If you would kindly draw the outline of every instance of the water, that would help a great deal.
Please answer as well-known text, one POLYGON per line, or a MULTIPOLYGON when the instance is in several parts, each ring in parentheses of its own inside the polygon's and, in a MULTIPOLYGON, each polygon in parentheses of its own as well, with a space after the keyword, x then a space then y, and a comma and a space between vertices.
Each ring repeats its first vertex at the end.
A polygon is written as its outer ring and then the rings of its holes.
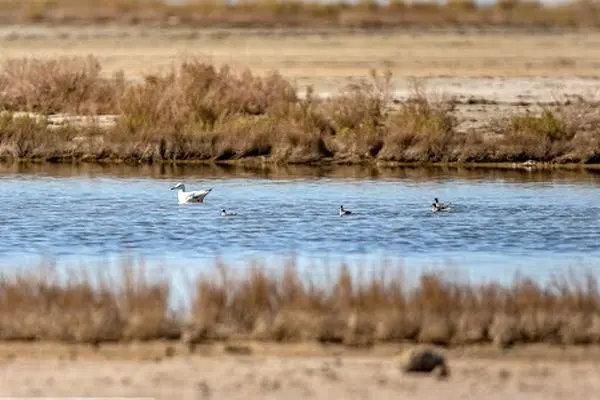
POLYGON ((294 254, 305 267, 324 260, 373 263, 386 258, 416 268, 443 267, 451 263, 472 277, 500 279, 508 277, 517 269, 529 275, 545 275, 571 267, 595 267, 600 259, 600 175, 579 173, 551 173, 399 169, 382 171, 356 168, 316 172, 310 169, 258 172, 204 168, 167 169, 158 167, 142 169, 86 167, 39 167, 13 167, 0 169, 0 266, 4 268, 34 264, 49 257, 64 261, 89 261, 114 258, 124 254, 143 258, 146 262, 186 268, 204 268, 217 256, 234 265, 253 259, 277 260, 294 254), (203 204, 178 206, 175 193, 168 188, 179 180, 185 182, 190 189, 215 188, 203 204), (431 213, 429 207, 434 197, 457 204, 453 213, 431 213), (337 212, 340 203, 357 214, 340 218, 337 212), (239 212, 237 217, 223 218, 218 214, 221 208, 239 212))

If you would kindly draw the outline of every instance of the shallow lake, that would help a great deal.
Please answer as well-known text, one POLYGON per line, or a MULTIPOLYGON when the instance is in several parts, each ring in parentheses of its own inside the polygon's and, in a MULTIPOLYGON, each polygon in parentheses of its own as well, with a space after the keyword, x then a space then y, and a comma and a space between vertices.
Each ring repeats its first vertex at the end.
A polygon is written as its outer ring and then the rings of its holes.
POLYGON ((600 263, 600 175, 596 173, 437 169, 395 169, 377 170, 365 168, 247 170, 211 167, 157 167, 43 166, 0 166, 0 267, 36 265, 40 260, 56 258, 60 262, 89 262, 127 255, 144 258, 145 263, 194 269, 212 266, 216 256, 233 265, 246 265, 250 259, 276 262, 294 255, 298 263, 318 275, 324 262, 337 266, 340 261, 375 266, 385 259, 393 263, 403 263, 406 268, 457 268, 472 278, 509 279, 516 269, 527 275, 546 275, 569 268, 593 268, 600 263), (176 192, 168 189, 179 180, 192 189, 215 188, 203 204, 178 205, 176 192), (456 205, 451 213, 432 213, 429 208, 434 197, 456 205), (341 218, 337 213, 341 203, 356 214, 341 218), (237 212, 235 217, 220 217, 221 207, 237 212))

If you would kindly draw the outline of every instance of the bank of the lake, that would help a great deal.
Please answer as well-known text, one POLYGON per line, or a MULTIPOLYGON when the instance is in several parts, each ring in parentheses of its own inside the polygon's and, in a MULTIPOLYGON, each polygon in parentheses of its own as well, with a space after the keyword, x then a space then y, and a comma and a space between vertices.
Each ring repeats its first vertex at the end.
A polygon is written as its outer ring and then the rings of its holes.
POLYGON ((322 97, 310 89, 301 96, 290 80, 275 72, 262 76, 215 66, 194 60, 183 62, 170 72, 146 76, 144 82, 130 83, 121 74, 111 78, 102 77, 100 63, 91 56, 86 58, 66 58, 50 60, 10 60, 0 72, 3 88, 2 106, 5 110, 0 117, 0 160, 9 161, 135 163, 223 162, 322 165, 326 164, 463 165, 483 164, 487 166, 537 163, 544 165, 597 165, 600 161, 600 145, 597 129, 600 116, 595 98, 573 100, 566 95, 564 101, 501 107, 485 99, 463 99, 433 95, 415 83, 411 93, 397 99, 389 73, 373 72, 370 77, 352 83, 338 92, 322 97), (21 80, 11 79, 20 73, 21 80))

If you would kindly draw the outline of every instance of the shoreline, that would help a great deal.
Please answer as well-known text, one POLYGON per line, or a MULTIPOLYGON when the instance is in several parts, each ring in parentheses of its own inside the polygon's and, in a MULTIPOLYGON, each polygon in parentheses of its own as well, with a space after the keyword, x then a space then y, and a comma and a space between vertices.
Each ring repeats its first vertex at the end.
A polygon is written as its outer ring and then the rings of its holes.
POLYGON ((200 164, 253 166, 290 164, 325 168, 337 165, 356 165, 368 167, 442 167, 556 170, 598 169, 600 152, 596 137, 600 83, 594 43, 600 43, 600 34, 532 37, 524 35, 518 41, 498 35, 455 34, 341 35, 296 38, 276 33, 260 40, 235 32, 221 37, 219 32, 203 30, 188 40, 185 35, 165 40, 164 31, 139 29, 140 37, 124 35, 116 46, 107 36, 109 29, 28 27, 10 39, 10 29, 0 29, 6 59, 0 70, 1 129, 0 158, 3 162, 87 163, 140 165, 155 164, 189 165, 200 164), (595 79, 574 78, 594 72, 595 79), (281 47, 291 50, 284 53, 272 50, 281 47))
POLYGON ((598 94, 580 93, 585 86, 592 92, 598 81, 573 81, 571 89, 558 94, 546 87, 547 94, 533 88, 519 93, 516 84, 491 98, 482 92, 468 96, 468 87, 439 93, 421 81, 410 80, 403 90, 394 90, 391 71, 372 71, 371 75, 347 83, 345 89, 336 93, 308 91, 302 96, 292 81, 276 71, 263 75, 213 65, 196 60, 186 60, 170 73, 146 76, 142 83, 127 83, 123 74, 110 78, 102 76, 99 60, 92 55, 85 57, 9 60, 0 72, 4 110, 1 115, 0 161, 43 161, 56 163, 199 164, 275 165, 280 164, 321 166, 339 165, 483 167, 487 168, 596 169, 600 163, 600 151, 596 140, 598 94))
MULTIPOLYGON (((0 340, 0 360, 10 361, 25 360, 46 360, 50 359, 88 361, 100 360, 111 361, 142 361, 159 362, 174 358, 207 357, 215 358, 236 357, 248 358, 279 357, 299 358, 326 357, 351 359, 356 358, 364 358, 388 360, 408 349, 420 346, 414 343, 379 343, 369 347, 354 347, 337 344, 325 344, 296 342, 284 343, 244 340, 238 340, 207 342, 191 347, 177 340, 162 340, 156 340, 90 344, 57 342, 53 341, 8 341, 0 340)), ((600 357, 600 348, 595 345, 555 345, 534 343, 516 345, 508 349, 502 349, 490 344, 469 344, 453 346, 422 345, 440 350, 451 359, 465 359, 521 361, 548 361, 565 363, 599 361, 600 357)))
POLYGON ((69 38, 69 32, 74 31, 82 35, 98 32, 97 36, 93 34, 85 36, 89 39, 102 38, 132 38, 137 36, 148 37, 153 35, 160 36, 164 34, 172 38, 187 38, 191 39, 204 35, 216 39, 250 36, 268 37, 276 35, 282 38, 300 36, 328 37, 345 36, 368 36, 417 34, 432 35, 442 34, 481 35, 554 35, 559 36, 565 34, 596 34, 600 32, 600 27, 588 26, 515 25, 449 24, 397 25, 376 27, 328 26, 307 27, 278 25, 274 26, 250 26, 246 27, 209 25, 195 26, 159 24, 123 24, 116 22, 78 24, 66 22, 62 23, 50 22, 0 22, 0 36, 4 35, 6 39, 15 40, 21 35, 28 36, 32 39, 44 38, 43 32, 56 32, 55 40, 65 40, 69 38))
POLYGON ((151 161, 151 162, 125 160, 95 160, 91 161, 69 160, 70 157, 64 157, 68 160, 54 160, 22 159, 9 161, 0 159, 0 165, 8 167, 16 165, 25 165, 92 166, 96 165, 104 167, 119 166, 135 167, 162 166, 193 166, 238 167, 250 170, 273 167, 299 167, 315 169, 326 168, 361 167, 379 169, 418 169, 425 168, 429 169, 502 170, 522 170, 530 172, 538 171, 542 172, 551 171, 595 171, 600 170, 600 163, 555 163, 541 162, 533 160, 522 162, 420 162, 366 161, 349 162, 345 160, 325 160, 305 162, 287 162, 271 161, 260 158, 255 159, 249 158, 238 160, 224 160, 218 161, 204 160, 151 161))

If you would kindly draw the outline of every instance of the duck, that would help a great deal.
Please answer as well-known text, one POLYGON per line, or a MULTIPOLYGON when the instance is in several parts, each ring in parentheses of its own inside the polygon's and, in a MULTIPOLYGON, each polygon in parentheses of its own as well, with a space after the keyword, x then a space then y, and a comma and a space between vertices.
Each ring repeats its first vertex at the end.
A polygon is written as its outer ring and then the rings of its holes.
POLYGON ((345 215, 349 215, 353 213, 352 212, 344 209, 343 205, 340 205, 339 212, 340 217, 345 215))
POLYGON ((223 216, 234 216, 238 214, 236 212, 226 211, 225 209, 221 209, 220 215, 223 216))
POLYGON ((185 185, 181 182, 170 188, 170 190, 178 190, 177 194, 178 196, 178 200, 179 204, 194 203, 203 203, 205 198, 214 188, 210 188, 206 190, 186 191, 185 185))
POLYGON ((434 212, 439 212, 444 210, 440 208, 436 203, 432 203, 431 206, 431 211, 434 212))
POLYGON ((448 204, 440 203, 438 199, 439 198, 434 198, 434 201, 431 206, 432 207, 432 211, 436 212, 441 211, 445 211, 450 210, 450 203, 448 204))

